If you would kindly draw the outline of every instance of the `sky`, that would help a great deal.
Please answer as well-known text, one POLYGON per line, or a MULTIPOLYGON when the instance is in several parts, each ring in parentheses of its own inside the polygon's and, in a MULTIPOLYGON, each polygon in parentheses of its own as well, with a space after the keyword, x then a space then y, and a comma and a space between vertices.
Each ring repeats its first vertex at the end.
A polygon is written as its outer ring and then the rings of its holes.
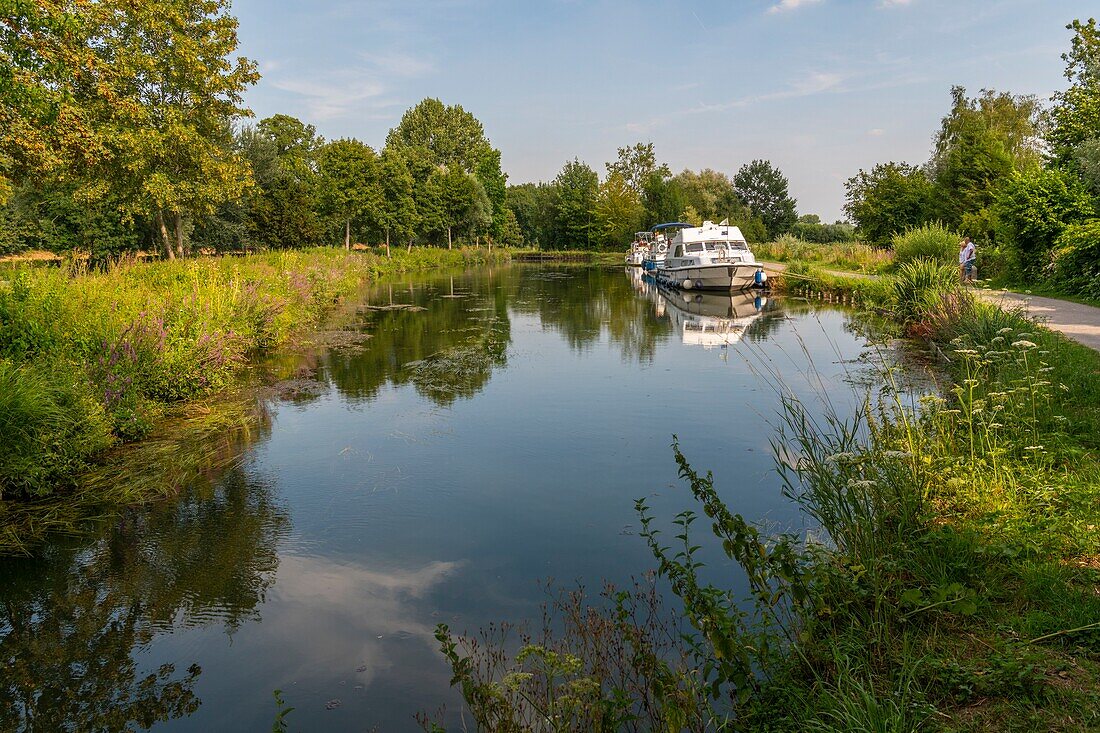
POLYGON ((308 2, 234 0, 243 54, 257 61, 263 77, 245 96, 257 119, 284 112, 314 125, 324 138, 355 137, 378 149, 405 110, 427 96, 462 106, 482 122, 512 184, 552 179, 566 162, 577 157, 602 173, 619 147, 650 141, 673 170, 712 168, 732 176, 747 161, 767 158, 787 176, 800 213, 816 213, 829 222, 843 217, 844 181, 859 171, 889 160, 923 163, 929 156, 932 136, 948 108, 952 84, 1046 97, 1065 86, 1061 56, 1069 47, 1068 22, 1100 14, 1097 0, 682 0, 678 2, 607 0, 315 0, 308 2))

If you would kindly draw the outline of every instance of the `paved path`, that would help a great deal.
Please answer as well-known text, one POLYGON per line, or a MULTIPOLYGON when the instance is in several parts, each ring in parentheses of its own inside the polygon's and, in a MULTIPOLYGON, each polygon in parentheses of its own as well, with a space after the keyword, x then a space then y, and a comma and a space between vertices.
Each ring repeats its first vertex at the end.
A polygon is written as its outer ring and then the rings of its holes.
POLYGON ((1003 308, 1008 309, 1019 307, 1024 309, 1028 316, 1054 330, 1061 332, 1070 338, 1094 349, 1100 351, 1100 308, 1058 299, 1020 294, 1006 291, 976 290, 976 294, 982 298, 998 304, 1003 308))
MULTIPOLYGON (((1100 352, 1100 308, 1052 298, 1027 295, 1012 292, 975 289, 975 294, 988 301, 996 303, 1005 309, 1022 308, 1029 317, 1053 330, 1061 332, 1069 338, 1100 352)), ((872 278, 877 276, 859 273, 825 270, 829 274, 845 277, 872 278)), ((784 263, 760 262, 770 272, 781 273, 787 268, 784 263)))

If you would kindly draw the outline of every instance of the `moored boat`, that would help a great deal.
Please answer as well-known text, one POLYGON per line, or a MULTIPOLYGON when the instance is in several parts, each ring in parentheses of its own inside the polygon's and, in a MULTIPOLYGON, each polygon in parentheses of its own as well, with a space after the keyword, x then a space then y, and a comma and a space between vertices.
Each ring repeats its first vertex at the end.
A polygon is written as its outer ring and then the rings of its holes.
POLYGON ((653 235, 647 231, 636 233, 629 252, 627 253, 625 261, 627 265, 632 266, 641 267, 652 243, 653 235))
POLYGON ((668 230, 676 228, 690 227, 690 224, 679 222, 672 222, 653 226, 649 229, 650 245, 642 264, 644 270, 656 272, 666 258, 669 249, 668 230))
POLYGON ((739 228, 724 222, 717 224, 706 220, 701 227, 687 227, 680 229, 672 240, 665 258, 655 268, 658 281, 668 286, 690 290, 738 291, 763 284, 766 278, 762 267, 756 260, 739 228))

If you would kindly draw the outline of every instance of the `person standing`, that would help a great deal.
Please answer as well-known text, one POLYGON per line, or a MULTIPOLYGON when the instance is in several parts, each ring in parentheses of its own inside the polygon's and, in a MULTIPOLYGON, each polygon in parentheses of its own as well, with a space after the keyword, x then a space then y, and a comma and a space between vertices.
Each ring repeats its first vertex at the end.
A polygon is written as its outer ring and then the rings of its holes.
POLYGON ((960 271, 960 280, 962 284, 973 283, 975 278, 976 247, 969 237, 964 237, 960 243, 959 259, 960 271))

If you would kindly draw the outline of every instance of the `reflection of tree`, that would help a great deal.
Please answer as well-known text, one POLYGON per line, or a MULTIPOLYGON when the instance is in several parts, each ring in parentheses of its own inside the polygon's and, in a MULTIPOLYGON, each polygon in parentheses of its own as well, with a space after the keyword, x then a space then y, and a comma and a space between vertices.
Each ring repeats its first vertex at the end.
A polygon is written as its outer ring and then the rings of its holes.
POLYGON ((34 560, 8 560, 0 567, 5 591, 0 600, 0 663, 5 671, 0 683, 0 730, 53 731, 113 731, 144 727, 192 713, 200 704, 192 689, 200 670, 193 665, 180 674, 174 664, 165 664, 152 673, 140 676, 132 653, 150 642, 159 626, 200 625, 219 618, 230 630, 256 611, 277 566, 276 545, 289 520, 271 501, 269 488, 236 466, 221 476, 207 475, 176 500, 144 510, 131 510, 91 541, 54 546, 34 560))
POLYGON ((671 323, 656 316, 651 302, 639 296, 629 278, 624 276, 621 268, 574 268, 564 267, 520 271, 520 289, 524 296, 517 303, 517 309, 538 314, 544 327, 551 327, 561 333, 572 348, 582 351, 595 343, 605 328, 611 342, 621 347, 623 359, 647 363, 652 361, 658 344, 666 341, 671 331, 671 323))
POLYGON ((367 327, 373 337, 356 350, 332 350, 325 358, 324 371, 342 394, 353 399, 371 399, 384 384, 413 384, 419 392, 438 404, 446 405, 461 397, 471 397, 484 388, 494 369, 505 366, 507 348, 511 339, 507 288, 510 270, 502 272, 483 271, 435 281, 425 287, 381 288, 372 293, 370 302, 377 307, 408 306, 414 307, 371 311, 367 327))

